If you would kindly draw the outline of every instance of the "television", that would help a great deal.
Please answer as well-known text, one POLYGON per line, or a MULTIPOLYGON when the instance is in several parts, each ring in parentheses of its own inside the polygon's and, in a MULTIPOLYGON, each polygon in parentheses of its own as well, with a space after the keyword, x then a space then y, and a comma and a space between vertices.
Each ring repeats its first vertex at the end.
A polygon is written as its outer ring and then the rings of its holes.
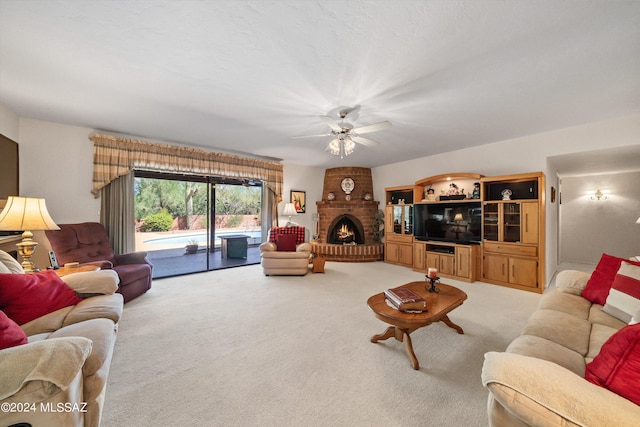
POLYGON ((481 240, 481 201, 452 201, 434 203, 414 204, 414 236, 416 240, 425 241, 439 241, 463 244, 479 244, 481 240))

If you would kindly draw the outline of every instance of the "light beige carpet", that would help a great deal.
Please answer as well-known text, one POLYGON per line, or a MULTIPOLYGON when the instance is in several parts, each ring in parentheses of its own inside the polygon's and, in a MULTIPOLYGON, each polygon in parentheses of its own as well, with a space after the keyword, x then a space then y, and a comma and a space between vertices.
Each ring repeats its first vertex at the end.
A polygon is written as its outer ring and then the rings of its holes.
POLYGON ((471 284, 445 280, 468 293, 468 300, 448 316, 466 331, 462 336, 440 322, 412 333, 413 347, 422 367, 413 371, 402 343, 392 339, 374 345, 369 339, 389 326, 376 319, 365 303, 370 295, 410 281, 424 280, 424 276, 407 268, 382 263, 326 263, 325 274, 312 274, 302 277, 265 277, 258 265, 154 281, 151 291, 125 306, 111 368, 102 426, 143 426, 487 426, 486 393, 479 378, 485 351, 504 350, 536 307, 540 295, 477 282, 471 284))

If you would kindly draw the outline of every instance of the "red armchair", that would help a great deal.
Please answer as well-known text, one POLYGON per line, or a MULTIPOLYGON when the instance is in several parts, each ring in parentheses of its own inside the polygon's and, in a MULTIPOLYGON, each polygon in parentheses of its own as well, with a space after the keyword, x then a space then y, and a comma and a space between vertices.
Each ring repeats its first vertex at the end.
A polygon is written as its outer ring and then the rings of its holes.
POLYGON ((115 255, 103 224, 91 222, 77 224, 58 224, 61 230, 46 231, 47 237, 60 265, 72 262, 78 262, 82 264, 94 264, 99 266, 103 269, 112 269, 116 271, 120 279, 118 292, 122 294, 125 303, 141 295, 150 289, 152 280, 152 265, 146 258, 147 252, 137 252, 119 255, 115 255))

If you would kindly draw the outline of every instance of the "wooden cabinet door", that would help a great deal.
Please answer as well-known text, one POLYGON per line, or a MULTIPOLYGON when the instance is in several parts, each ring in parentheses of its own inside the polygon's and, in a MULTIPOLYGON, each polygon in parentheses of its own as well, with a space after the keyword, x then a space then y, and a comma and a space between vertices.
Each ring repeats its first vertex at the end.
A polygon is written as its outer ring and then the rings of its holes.
POLYGON ((537 261, 532 259, 510 258, 509 261, 509 282, 520 285, 537 288, 537 261))
POLYGON ((439 271, 444 274, 450 275, 454 275, 455 273, 455 259, 454 255, 440 255, 440 266, 439 271))
POLYGON ((425 255, 425 243, 415 243, 414 248, 413 257, 414 255, 413 264, 413 268, 419 270, 426 270, 425 263, 426 262, 425 255))
POLYGON ((385 234, 388 234, 393 233, 394 229, 394 211, 393 206, 386 206, 385 209, 385 234))
POLYGON ((440 259, 439 254, 432 252, 426 252, 426 262, 425 269, 432 268, 434 268, 439 269, 440 265, 440 259))
POLYGON ((398 251, 399 245, 396 243, 392 243, 388 242, 387 244, 386 242, 385 253, 385 259, 390 262, 398 262, 399 258, 399 249, 398 251))
POLYGON ((399 256, 398 262, 404 265, 408 266, 412 266, 414 261, 413 250, 413 244, 404 244, 402 245, 398 245, 398 258, 399 256))
POLYGON ((490 280, 494 280, 498 281, 507 282, 509 278, 508 263, 508 257, 497 255, 485 254, 483 257, 483 277, 490 280))
POLYGON ((523 202, 521 205, 521 239, 522 243, 533 244, 537 244, 539 241, 539 217, 538 202, 523 202))
POLYGON ((471 278, 471 248, 467 247, 462 247, 458 246, 455 250, 455 255, 456 259, 455 264, 456 269, 455 274, 460 277, 471 278))

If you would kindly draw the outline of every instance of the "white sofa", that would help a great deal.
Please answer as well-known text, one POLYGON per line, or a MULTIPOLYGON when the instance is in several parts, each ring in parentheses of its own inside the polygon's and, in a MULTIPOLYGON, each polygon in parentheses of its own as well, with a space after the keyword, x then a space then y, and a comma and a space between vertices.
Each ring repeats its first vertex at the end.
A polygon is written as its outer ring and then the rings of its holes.
POLYGON ((601 304, 593 304, 580 295, 591 275, 576 271, 564 271, 558 274, 556 281, 557 289, 543 296, 537 309, 525 325, 520 336, 515 339, 504 352, 490 352, 486 354, 482 374, 482 382, 489 392, 488 407, 489 425, 493 427, 546 426, 599 426, 636 427, 640 425, 640 406, 604 388, 587 381, 585 377, 585 367, 600 351, 604 343, 626 324, 604 312, 601 304))
MULTIPOLYGON (((117 292, 119 279, 117 273, 111 269, 101 271, 71 274, 62 278, 82 299, 78 304, 60 309, 20 325, 28 338, 28 343, 0 350, 0 404, 3 410, 0 414, 1 425, 55 426, 65 427, 74 426, 99 427, 110 366, 116 338, 117 326, 123 310, 123 296, 117 292)), ((7 284, 6 275, 23 273, 20 265, 4 252, 0 251, 0 287, 7 284)))

